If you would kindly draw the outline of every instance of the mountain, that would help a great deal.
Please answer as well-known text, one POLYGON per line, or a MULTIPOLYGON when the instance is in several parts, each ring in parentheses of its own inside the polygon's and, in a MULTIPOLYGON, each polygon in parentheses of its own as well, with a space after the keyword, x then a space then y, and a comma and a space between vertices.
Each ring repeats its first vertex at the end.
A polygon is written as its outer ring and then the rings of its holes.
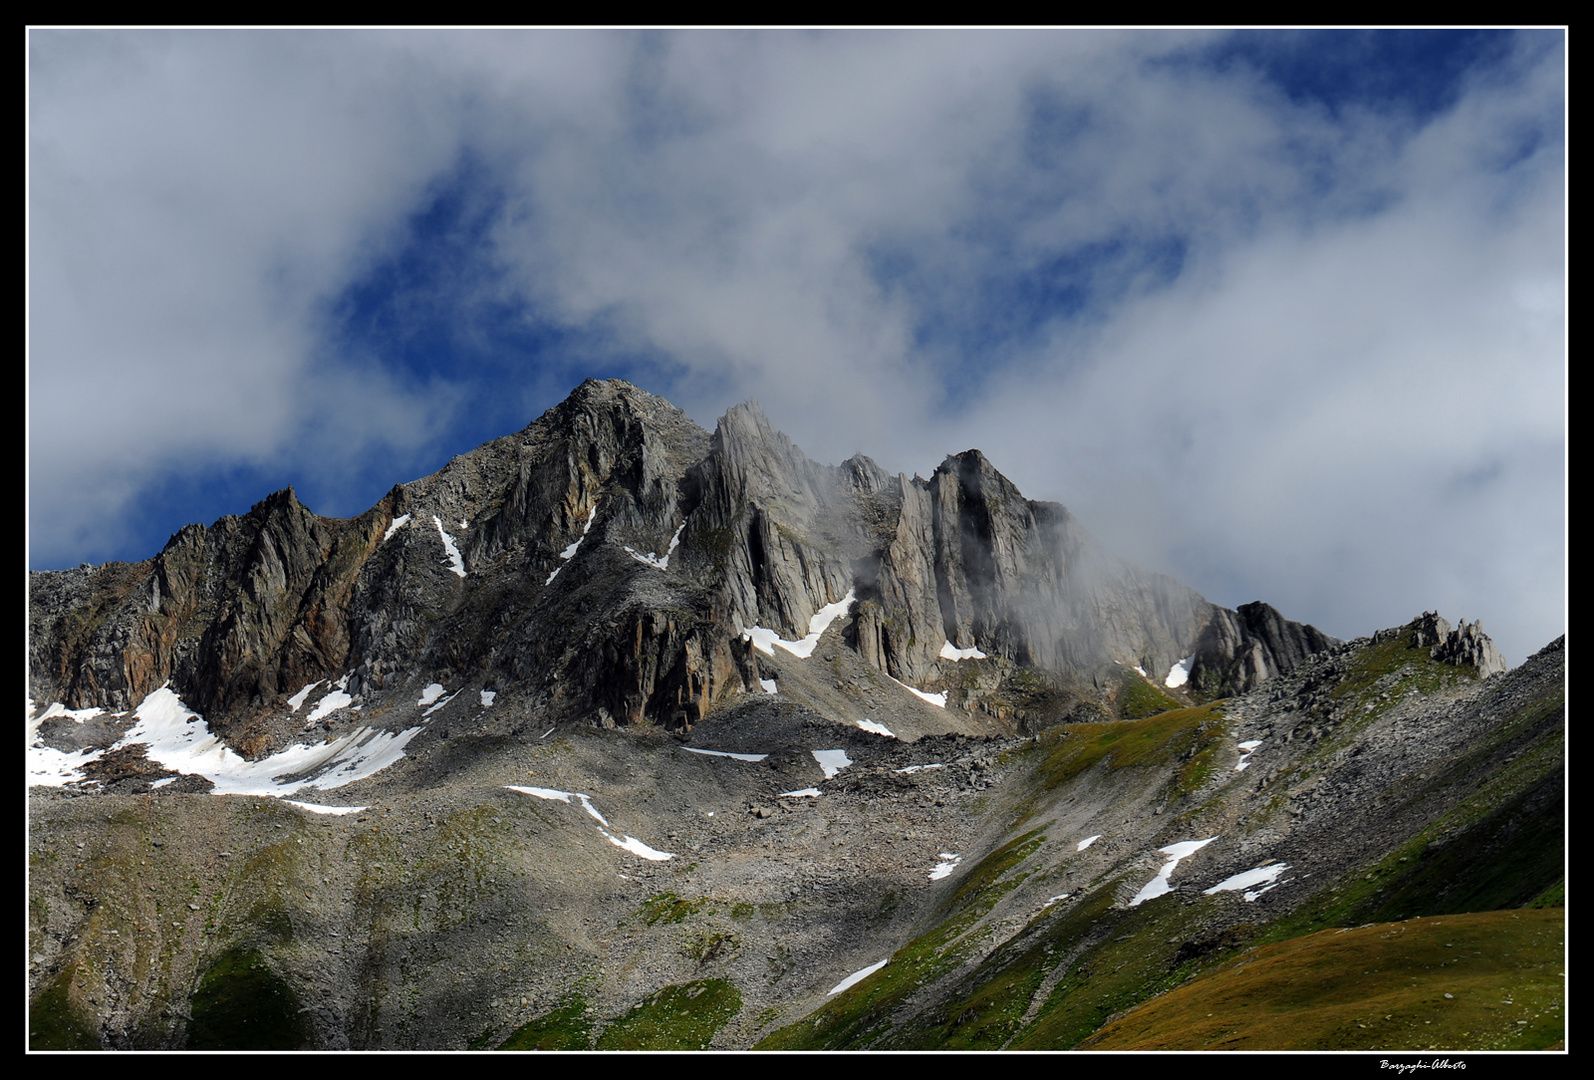
POLYGON ((831 467, 811 461, 752 404, 732 408, 709 434, 664 400, 621 382, 589 381, 522 431, 464 454, 352 519, 323 519, 280 491, 242 515, 180 530, 152 560, 29 575, 30 1040, 41 1047, 1075 1047, 1119 1013, 1176 987, 1188 996, 1239 952, 1335 925, 1560 903, 1565 651, 1557 643, 1510 672, 1479 627, 1426 613, 1405 627, 1343 644, 1258 602, 1232 611, 1111 555, 1059 504, 1028 501, 977 449, 947 457, 928 479, 889 475, 863 455, 831 467))

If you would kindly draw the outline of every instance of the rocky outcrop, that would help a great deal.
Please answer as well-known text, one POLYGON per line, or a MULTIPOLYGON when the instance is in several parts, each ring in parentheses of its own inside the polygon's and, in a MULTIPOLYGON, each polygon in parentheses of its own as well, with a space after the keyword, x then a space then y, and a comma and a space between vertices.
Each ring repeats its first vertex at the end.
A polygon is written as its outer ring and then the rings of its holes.
POLYGON ((1493 642, 1481 629, 1481 620, 1469 624, 1463 620, 1456 629, 1450 629, 1447 623, 1435 613, 1425 613, 1414 635, 1413 642, 1417 646, 1430 645, 1430 658, 1454 665, 1474 667, 1481 679, 1508 669, 1493 642))
POLYGON ((1215 697, 1233 696, 1257 688, 1262 682, 1298 668, 1309 657, 1338 643, 1314 627, 1286 620, 1271 606, 1259 601, 1239 606, 1237 611, 1214 607, 1210 620, 1199 636, 1190 666, 1189 682, 1201 693, 1215 697))

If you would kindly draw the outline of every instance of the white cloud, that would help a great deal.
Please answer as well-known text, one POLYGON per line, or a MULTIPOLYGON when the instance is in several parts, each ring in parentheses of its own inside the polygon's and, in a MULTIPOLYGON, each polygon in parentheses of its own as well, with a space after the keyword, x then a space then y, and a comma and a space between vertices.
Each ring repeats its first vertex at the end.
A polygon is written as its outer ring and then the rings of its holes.
POLYGON ((863 449, 891 469, 928 472, 946 452, 977 444, 1033 498, 1058 498, 1125 551, 1233 604, 1258 597, 1338 634, 1363 632, 1437 604, 1453 617, 1480 617, 1517 658, 1561 628, 1564 431, 1562 53, 1539 37, 1461 83, 1455 107, 1429 120, 1353 102, 1335 110, 1290 97, 1250 66, 1200 64, 1190 51, 1214 35, 1123 33, 338 33, 34 31, 30 37, 30 467, 33 544, 115 527, 114 507, 142 484, 200 461, 265 461, 330 476, 375 447, 405 462, 448 441, 475 378, 520 378, 530 410, 560 361, 413 377, 378 352, 341 352, 327 304, 410 238, 410 220, 466 156, 479 164, 493 220, 476 265, 459 268, 460 303, 521 301, 534 321, 584 331, 583 358, 655 357, 663 391, 708 425, 726 405, 753 396, 811 455, 831 461, 863 449))

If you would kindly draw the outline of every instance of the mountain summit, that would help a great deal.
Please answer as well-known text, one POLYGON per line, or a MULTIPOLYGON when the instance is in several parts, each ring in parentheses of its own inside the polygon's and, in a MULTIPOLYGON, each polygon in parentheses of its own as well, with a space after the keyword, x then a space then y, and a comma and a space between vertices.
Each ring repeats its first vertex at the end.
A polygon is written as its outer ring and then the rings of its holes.
MULTIPOLYGON (((1564 658, 1558 642, 1509 673, 1480 627, 1425 613, 1406 626, 1341 643, 1258 602, 1230 611, 1106 551, 1061 504, 1029 501, 976 449, 949 456, 926 478, 890 475, 861 454, 834 467, 810 460, 752 403, 731 408, 710 434, 664 400, 621 381, 588 381, 534 422, 391 491, 359 518, 323 519, 281 490, 240 516, 183 528, 149 561, 29 575, 30 1031, 34 1047, 1068 1047, 1147 1028, 1104 1028, 1113 1015, 1219 970, 1240 949, 1367 921, 1559 904, 1564 658)), ((1497 1038, 1552 1041, 1543 1009, 1497 1038)))

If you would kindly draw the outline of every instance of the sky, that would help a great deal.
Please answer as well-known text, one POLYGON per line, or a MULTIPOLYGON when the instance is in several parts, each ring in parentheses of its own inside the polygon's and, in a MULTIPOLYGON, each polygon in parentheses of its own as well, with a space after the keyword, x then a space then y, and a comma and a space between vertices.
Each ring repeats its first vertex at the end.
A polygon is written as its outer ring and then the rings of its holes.
POLYGON ((752 399, 814 459, 834 463, 863 451, 890 471, 928 476, 946 455, 977 446, 1031 498, 1062 502, 1109 547, 1230 607, 1258 599, 1342 639, 1401 624, 1425 610, 1482 623, 1513 664, 1564 631, 1566 591, 1566 63, 1563 31, 95 31, 34 29, 28 34, 28 561, 32 570, 150 557, 186 522, 210 523, 290 484, 316 513, 349 517, 464 451, 525 426, 588 377, 622 377, 671 400, 709 430, 728 406, 752 399))

